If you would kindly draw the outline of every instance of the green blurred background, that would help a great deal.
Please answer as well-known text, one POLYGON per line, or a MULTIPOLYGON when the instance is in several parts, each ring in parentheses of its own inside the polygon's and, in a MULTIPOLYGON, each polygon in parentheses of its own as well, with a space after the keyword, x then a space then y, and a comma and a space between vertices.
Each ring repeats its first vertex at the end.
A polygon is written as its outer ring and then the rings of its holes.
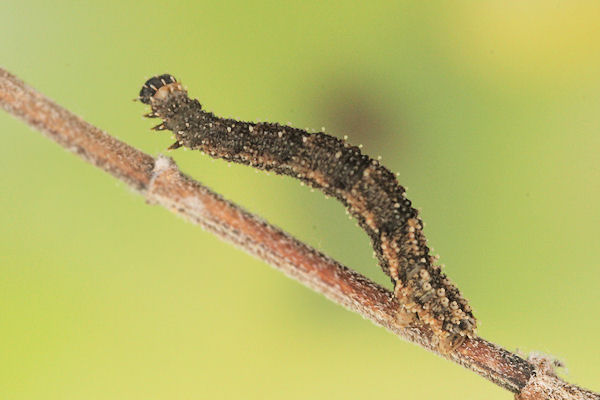
MULTIPOLYGON (((564 378, 600 391, 599 307, 600 179, 600 3, 594 1, 386 2, 217 2, 101 1, 3 1, 0 6, 0 53, 2 66, 72 111, 135 147, 157 156, 172 142, 169 134, 148 131, 157 122, 140 118, 147 108, 133 101, 146 78, 165 71, 177 76, 207 108, 223 116, 284 122, 346 136, 399 174, 414 204, 421 208, 429 241, 475 310, 482 336, 513 350, 547 352, 567 362, 564 378)), ((407 343, 321 297, 260 262, 159 207, 150 206, 121 183, 77 158, 1 111, 0 182, 0 397, 8 399, 167 399, 176 398, 255 399, 415 398, 508 399, 511 395, 470 372, 407 343)), ((170 154, 186 173, 344 263, 389 286, 371 255, 368 239, 337 203, 286 178, 267 175, 181 150, 170 154)))

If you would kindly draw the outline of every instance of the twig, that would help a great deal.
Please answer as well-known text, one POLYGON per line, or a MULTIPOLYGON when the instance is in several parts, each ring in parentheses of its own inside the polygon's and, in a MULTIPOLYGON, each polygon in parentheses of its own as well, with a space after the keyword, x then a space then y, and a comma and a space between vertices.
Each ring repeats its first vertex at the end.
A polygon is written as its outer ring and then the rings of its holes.
MULTIPOLYGON (((398 314, 399 306, 391 292, 297 240, 284 232, 249 213, 181 173, 171 159, 161 156, 156 159, 116 139, 73 114, 31 88, 0 67, 0 103, 6 111, 20 118, 66 148, 81 156, 84 160, 112 174, 146 197, 148 202, 161 205, 274 266, 314 290, 407 340, 436 353, 438 348, 432 343, 431 333, 427 328, 419 326, 403 326, 398 314)), ((546 360, 531 362, 481 338, 467 340, 452 353, 440 355, 473 371, 517 395, 518 399, 600 399, 600 395, 563 382, 554 375, 546 360)))

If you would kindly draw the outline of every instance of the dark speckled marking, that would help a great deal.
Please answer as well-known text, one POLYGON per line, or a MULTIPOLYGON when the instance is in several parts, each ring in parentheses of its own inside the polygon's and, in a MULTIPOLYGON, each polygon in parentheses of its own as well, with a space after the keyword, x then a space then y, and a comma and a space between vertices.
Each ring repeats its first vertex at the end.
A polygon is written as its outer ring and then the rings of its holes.
POLYGON ((406 311, 414 313, 415 319, 429 326, 437 338, 441 351, 449 351, 461 344, 465 337, 475 337, 476 322, 467 301, 436 264, 429 251, 417 211, 405 196, 405 191, 392 173, 377 161, 361 153, 360 149, 332 136, 322 133, 314 133, 274 123, 253 123, 221 118, 203 110, 198 100, 190 99, 180 84, 171 75, 165 74, 147 80, 140 93, 140 100, 152 106, 152 115, 164 119, 156 130, 169 129, 175 134, 177 141, 170 148, 186 147, 203 151, 211 156, 296 178, 336 198, 344 204, 371 238, 375 253, 384 272, 390 276, 395 286, 395 293, 406 311))

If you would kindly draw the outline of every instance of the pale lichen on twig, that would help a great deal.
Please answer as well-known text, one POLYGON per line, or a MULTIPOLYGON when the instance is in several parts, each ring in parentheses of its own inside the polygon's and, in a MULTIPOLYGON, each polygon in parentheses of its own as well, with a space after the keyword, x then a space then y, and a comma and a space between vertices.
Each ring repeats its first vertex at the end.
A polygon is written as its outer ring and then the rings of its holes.
MULTIPOLYGON (((391 292, 317 251, 223 198, 180 172, 172 160, 162 156, 156 159, 118 140, 66 110, 25 84, 7 71, 0 69, 0 103, 4 109, 89 162, 128 184, 132 188, 145 196, 148 202, 162 206, 260 258, 319 293, 411 342, 437 353, 430 330, 422 326, 404 326, 398 317, 399 305, 391 292)), ((529 361, 481 338, 467 339, 456 351, 441 355, 473 371, 515 394, 521 399, 600 399, 600 395, 566 383, 555 376, 545 363, 529 361)))

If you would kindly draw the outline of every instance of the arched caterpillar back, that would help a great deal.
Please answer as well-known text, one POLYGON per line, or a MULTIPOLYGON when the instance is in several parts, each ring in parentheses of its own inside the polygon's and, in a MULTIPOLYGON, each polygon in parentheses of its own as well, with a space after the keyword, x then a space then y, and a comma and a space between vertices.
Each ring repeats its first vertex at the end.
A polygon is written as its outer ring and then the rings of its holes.
POLYGON ((394 175, 377 161, 361 153, 360 149, 332 136, 322 133, 309 133, 303 130, 273 123, 254 123, 221 118, 203 110, 198 100, 189 98, 185 89, 171 75, 165 74, 148 80, 141 89, 139 99, 153 108, 148 117, 160 117, 164 121, 152 129, 173 131, 177 140, 170 148, 174 149, 182 146, 203 151, 211 156, 294 177, 340 200, 369 235, 380 265, 385 273, 390 276, 395 286, 394 293, 405 310, 414 314, 415 320, 428 325, 434 334, 442 351, 448 351, 460 345, 466 337, 475 337, 476 323, 469 304, 441 270, 430 254, 423 231, 423 225, 416 210, 405 196, 405 191, 394 175))

